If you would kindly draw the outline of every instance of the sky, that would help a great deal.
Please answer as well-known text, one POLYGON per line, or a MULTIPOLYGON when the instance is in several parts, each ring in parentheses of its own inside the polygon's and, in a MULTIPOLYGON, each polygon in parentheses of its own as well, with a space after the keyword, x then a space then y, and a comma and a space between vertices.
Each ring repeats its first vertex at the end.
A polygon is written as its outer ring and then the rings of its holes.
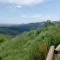
POLYGON ((0 24, 22 24, 31 23, 40 22, 48 20, 55 21, 59 21, 60 19, 60 0, 0 0, 0 24))

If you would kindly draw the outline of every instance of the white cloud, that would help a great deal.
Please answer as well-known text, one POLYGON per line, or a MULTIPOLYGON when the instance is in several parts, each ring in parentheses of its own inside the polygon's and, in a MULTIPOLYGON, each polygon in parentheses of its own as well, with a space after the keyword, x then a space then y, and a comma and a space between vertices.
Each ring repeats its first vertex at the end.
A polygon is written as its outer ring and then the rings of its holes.
POLYGON ((24 5, 28 5, 40 3, 44 2, 44 0, 0 0, 0 3, 4 3, 15 4, 24 5))
POLYGON ((23 6, 17 5, 16 4, 16 8, 21 8, 23 6))
POLYGON ((39 14, 35 14, 29 15, 24 14, 19 17, 26 18, 41 18, 43 16, 39 14))
POLYGON ((40 4, 48 1, 52 1, 50 0, 0 0, 0 3, 4 4, 8 4, 9 6, 9 8, 20 8, 25 5, 26 6, 35 5, 36 4, 40 4))
POLYGON ((59 20, 59 16, 52 16, 39 14, 36 14, 32 15, 23 15, 19 16, 25 19, 26 19, 30 20, 28 19, 33 20, 35 20, 38 21, 36 20, 40 21, 51 20, 56 21, 54 20, 59 20))
POLYGON ((32 23, 45 21, 49 19, 49 20, 54 21, 60 21, 59 16, 51 16, 47 15, 49 16, 45 15, 46 16, 43 15, 35 14, 33 15, 21 15, 20 17, 10 18, 11 19, 7 18, 8 19, 3 18, 1 19, 0 17, 0 24, 21 24, 32 23))
POLYGON ((13 5, 15 6, 10 5, 6 7, 11 9, 14 8, 21 8, 23 6, 19 5, 13 5))

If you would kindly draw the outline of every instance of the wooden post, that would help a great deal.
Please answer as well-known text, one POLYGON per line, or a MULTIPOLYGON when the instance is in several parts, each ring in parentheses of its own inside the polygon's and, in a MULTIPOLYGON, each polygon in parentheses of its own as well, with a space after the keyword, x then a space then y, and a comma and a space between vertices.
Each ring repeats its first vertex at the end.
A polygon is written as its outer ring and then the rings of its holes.
POLYGON ((54 46, 51 46, 48 53, 46 60, 53 60, 54 52, 54 48, 55 50, 54 46))
POLYGON ((55 50, 56 51, 60 52, 60 43, 55 50))

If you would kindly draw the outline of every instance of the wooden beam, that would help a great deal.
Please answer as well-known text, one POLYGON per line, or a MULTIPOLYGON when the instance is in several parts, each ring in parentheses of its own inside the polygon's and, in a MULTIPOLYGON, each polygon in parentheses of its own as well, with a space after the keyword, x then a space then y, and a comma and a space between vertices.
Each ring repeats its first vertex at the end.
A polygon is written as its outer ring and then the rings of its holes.
POLYGON ((54 52, 55 47, 53 46, 51 46, 48 53, 46 60, 53 60, 54 52))
POLYGON ((60 44, 56 47, 55 51, 56 51, 60 52, 60 44))

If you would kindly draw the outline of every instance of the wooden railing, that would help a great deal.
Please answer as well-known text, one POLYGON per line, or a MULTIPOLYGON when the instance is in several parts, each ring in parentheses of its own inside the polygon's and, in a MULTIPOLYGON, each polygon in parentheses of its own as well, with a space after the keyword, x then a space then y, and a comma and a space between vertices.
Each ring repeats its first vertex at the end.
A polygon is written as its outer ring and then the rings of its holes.
POLYGON ((60 54, 60 43, 56 48, 53 46, 51 46, 47 55, 46 60, 53 60, 54 56, 54 54, 60 54))

